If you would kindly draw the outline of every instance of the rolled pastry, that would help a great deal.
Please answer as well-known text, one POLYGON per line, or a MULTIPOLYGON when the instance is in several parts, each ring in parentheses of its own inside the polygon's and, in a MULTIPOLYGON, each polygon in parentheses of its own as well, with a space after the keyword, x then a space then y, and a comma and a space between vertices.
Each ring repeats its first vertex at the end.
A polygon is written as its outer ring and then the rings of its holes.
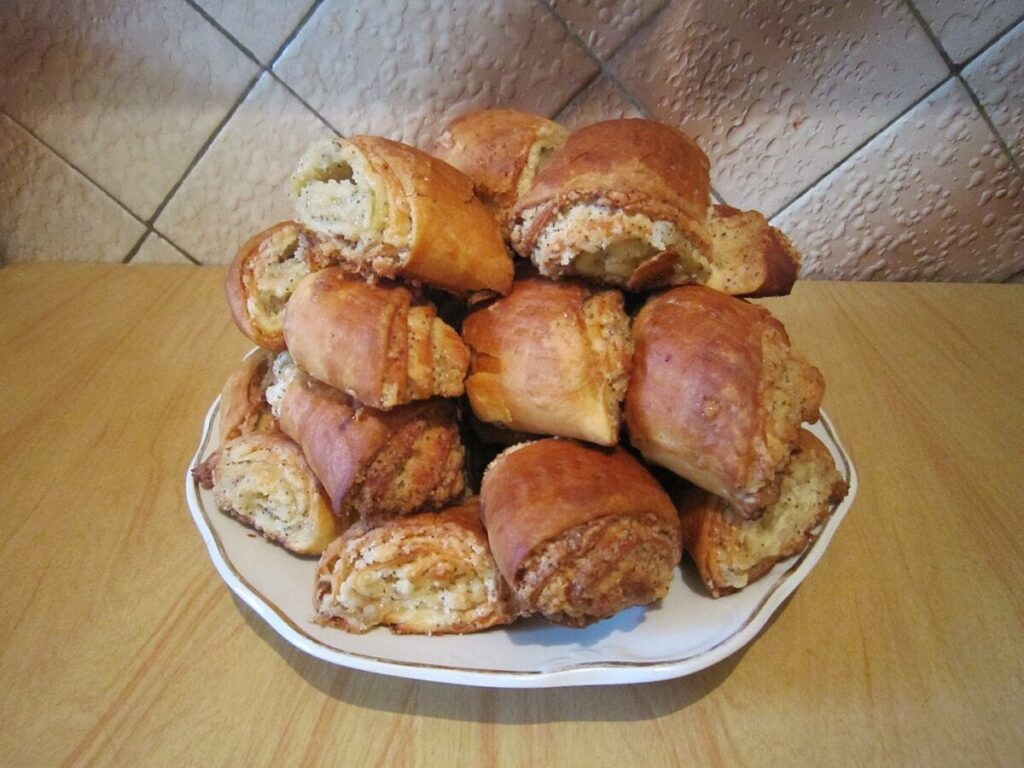
POLYGON ((463 322, 463 338, 471 351, 471 370, 465 386, 475 417, 511 430, 576 438, 604 445, 614 445, 618 440, 622 400, 626 391, 633 349, 628 317, 624 311, 622 294, 614 290, 598 291, 577 282, 556 282, 536 277, 515 282, 511 294, 471 312, 463 322))
POLYGON ((780 560, 802 553, 816 537, 818 528, 847 493, 848 486, 839 473, 828 449, 810 432, 801 429, 797 447, 783 473, 779 500, 768 506, 757 519, 749 520, 725 500, 691 486, 676 498, 682 521, 685 546, 709 592, 715 597, 731 593, 762 577, 780 560))
POLYGON ((247 337, 259 346, 274 352, 284 350, 283 323, 284 307, 299 282, 312 270, 306 237, 299 225, 290 221, 280 223, 250 238, 239 249, 229 269, 225 283, 225 292, 230 310, 237 326, 247 337))
POLYGON ((462 497, 465 490, 464 453, 454 402, 438 398, 402 406, 386 412, 365 407, 346 394, 321 383, 296 370, 283 352, 274 364, 275 380, 267 392, 283 431, 300 445, 304 454, 332 501, 332 508, 339 517, 376 524, 397 516, 441 507, 462 497))
POLYGON ((538 170, 545 165, 552 151, 564 144, 569 132, 558 124, 540 116, 513 110, 497 109, 470 112, 455 119, 449 124, 433 147, 434 154, 461 171, 472 180, 476 194, 499 220, 531 186, 538 170))
POLYGON ((651 298, 634 319, 634 368, 626 395, 624 414, 630 441, 649 461, 667 468, 713 494, 724 497, 750 517, 779 498, 779 476, 797 442, 801 421, 816 422, 825 384, 820 373, 792 348, 784 327, 763 308, 704 287, 684 285, 651 298))
POLYGON ((221 441, 225 442, 242 434, 257 431, 276 431, 277 424, 265 396, 268 377, 273 355, 263 349, 253 352, 244 358, 240 367, 229 378, 223 388, 219 405, 219 428, 221 441))
POLYGON ((279 432, 252 432, 229 439, 210 462, 211 475, 204 485, 212 488, 216 505, 219 509, 260 532, 265 538, 299 554, 320 554, 345 528, 332 513, 326 494, 295 443, 279 432))
POLYGON ((359 136, 348 139, 328 139, 312 145, 301 159, 292 179, 292 194, 299 221, 331 242, 339 260, 364 273, 391 278, 398 276, 462 294, 484 289, 507 294, 512 280, 512 261, 505 249, 499 226, 485 207, 474 197, 471 181, 453 167, 413 147, 379 137, 359 136))
POLYGON ((529 192, 522 195, 508 215, 510 242, 518 253, 532 260, 544 276, 576 275, 633 290, 697 283, 734 295, 775 295, 788 293, 797 275, 799 256, 785 237, 755 212, 744 213, 725 206, 711 207, 708 158, 690 138, 672 128, 647 120, 627 119, 597 123, 572 134, 563 147, 553 153, 547 166, 538 173, 529 192))
POLYGON ((593 124, 572 134, 562 148, 552 154, 546 167, 538 173, 530 190, 518 200, 509 215, 510 241, 517 252, 533 261, 543 275, 554 277, 577 275, 633 290, 709 279, 710 236, 706 228, 710 206, 709 161, 695 142, 673 128, 648 120, 624 119, 593 124))
POLYGON ((352 395, 365 405, 382 409, 434 396, 457 397, 463 393, 469 355, 457 332, 437 317, 434 305, 414 302, 414 296, 407 288, 393 283, 369 284, 333 266, 304 277, 295 291, 285 311, 284 334, 288 349, 299 368, 315 378, 352 395))
POLYGON ((495 560, 524 612, 537 613, 554 622, 571 626, 583 626, 610 616, 630 606, 649 604, 665 595, 681 555, 680 523, 670 499, 646 469, 620 447, 609 450, 561 439, 546 439, 513 447, 500 454, 487 469, 481 485, 481 514, 495 560))
POLYGON ((489 550, 475 498, 461 505, 433 513, 428 512, 392 520, 377 527, 357 523, 326 549, 317 568, 314 605, 318 622, 360 634, 382 624, 401 634, 445 634, 474 632, 513 621, 517 615, 508 589, 489 550))

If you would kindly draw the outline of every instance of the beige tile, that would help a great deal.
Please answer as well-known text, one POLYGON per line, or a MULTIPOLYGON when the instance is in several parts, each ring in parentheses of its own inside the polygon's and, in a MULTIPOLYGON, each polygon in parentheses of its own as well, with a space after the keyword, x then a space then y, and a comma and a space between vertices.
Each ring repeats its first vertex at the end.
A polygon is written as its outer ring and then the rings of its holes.
POLYGON ((145 227, 94 185, 5 115, 0 115, 0 256, 5 263, 24 261, 121 261, 145 231, 145 227))
POLYGON ((1024 23, 1023 22, 964 69, 963 76, 977 95, 1002 137, 1020 162, 1024 163, 1024 23))
POLYGON ((595 54, 602 58, 609 56, 640 25, 666 4, 666 0, 553 0, 551 5, 568 25, 595 54))
POLYGON ((283 56, 275 71, 343 134, 374 133, 426 147, 448 119, 470 108, 505 106, 552 116, 598 71, 595 63, 567 34, 561 24, 537 2, 516 0, 423 0, 417 3, 388 3, 377 0, 327 0, 316 12, 283 56))
POLYGON ((915 5, 952 60, 958 64, 969 58, 1024 15, 1024 4, 1019 0, 915 0, 915 5))
POLYGON ((788 233, 805 257, 803 276, 840 279, 1000 281, 1024 268, 1024 207, 1022 181, 959 81, 954 78, 873 140, 772 222, 788 233))
POLYGON ((654 117, 682 128, 696 138, 712 160, 712 184, 731 204, 772 213, 797 195, 946 76, 947 71, 939 55, 902 0, 875 3, 753 4, 738 0, 681 0, 670 5, 619 50, 609 63, 625 85, 654 117))
POLYGON ((596 122, 627 117, 643 117, 640 112, 616 84, 606 76, 602 75, 589 85, 560 113, 556 119, 571 130, 575 130, 596 122))
POLYGON ((156 232, 150 232, 140 248, 131 260, 131 264, 169 263, 178 264, 193 264, 183 253, 156 232))
POLYGON ((287 181, 301 154, 308 144, 333 132, 270 75, 265 74, 188 176, 156 221, 155 227, 202 263, 229 263, 241 243, 251 235, 293 215, 287 192, 287 181))
POLYGON ((4 4, 4 18, 0 30, 0 98, 6 110, 145 220, 151 215, 255 75, 256 66, 193 9, 180 0, 153 0, 144 4, 128 0, 94 0, 88 3, 66 3, 55 0, 10 0, 4 4))
POLYGON ((312 5, 312 0, 277 0, 272 3, 261 0, 197 0, 198 4, 232 35, 250 50, 263 64, 269 64, 276 53, 312 5))

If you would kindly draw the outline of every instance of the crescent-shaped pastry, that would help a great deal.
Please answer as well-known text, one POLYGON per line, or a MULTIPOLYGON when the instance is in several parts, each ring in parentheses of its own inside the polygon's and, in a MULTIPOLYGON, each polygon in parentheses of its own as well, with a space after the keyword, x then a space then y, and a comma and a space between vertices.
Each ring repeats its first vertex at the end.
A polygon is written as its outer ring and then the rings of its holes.
POLYGON ((241 434, 257 431, 273 431, 277 429, 277 424, 265 395, 273 355, 266 350, 255 350, 244 358, 240 367, 227 380, 222 390, 219 406, 219 428, 221 441, 225 442, 241 434))
POLYGON ((419 511, 439 508, 462 497, 465 490, 464 451, 454 402, 438 398, 402 406, 386 412, 368 408, 341 391, 321 383, 297 370, 284 352, 274 363, 274 381, 266 392, 283 431, 297 442, 331 499, 334 512, 343 519, 357 519, 375 525, 390 518, 419 511))
POLYGON ((210 476, 205 480, 198 478, 203 485, 212 489, 217 508, 259 531, 266 539, 298 554, 320 554, 344 529, 344 525, 332 514, 327 496, 296 444, 280 432, 252 432, 229 439, 209 462, 210 476))
POLYGON ((604 445, 613 445, 618 441, 622 402, 627 386, 633 348, 628 317, 624 310, 622 294, 615 290, 598 291, 578 282, 556 282, 543 278, 529 278, 515 282, 511 294, 474 310, 463 321, 463 339, 471 351, 471 371, 465 387, 476 418, 508 429, 538 434, 572 437, 604 445))
POLYGON ((649 461, 667 468, 713 494, 724 497, 750 517, 778 499, 780 474, 797 442, 801 421, 816 422, 825 385, 821 373, 792 348, 784 327, 763 308, 704 287, 684 285, 651 298, 634 319, 634 368, 626 395, 624 413, 630 441, 649 461))
POLYGON ((520 197, 505 222, 513 248, 536 265, 542 274, 553 277, 573 275, 633 290, 697 283, 734 295, 771 295, 788 293, 797 273, 800 257, 781 232, 767 224, 759 213, 742 213, 726 206, 711 207, 708 158, 688 136, 666 125, 638 118, 599 122, 573 133, 535 178, 531 189, 520 197))
POLYGON ((818 527, 829 515, 835 504, 845 497, 848 487, 836 468, 830 451, 808 430, 801 430, 797 447, 782 474, 780 498, 754 520, 749 520, 725 500, 691 486, 676 497, 684 532, 684 544, 709 592, 716 597, 734 592, 762 577, 780 560, 802 553, 816 537, 818 527))
POLYGON ((391 283, 370 284, 348 275, 341 268, 329 267, 309 275, 300 282, 285 311, 284 334, 289 352, 300 369, 317 379, 352 395, 363 404, 377 409, 389 409, 398 405, 435 396, 457 397, 463 394, 469 355, 457 332, 437 317, 435 307, 428 303, 414 303, 415 296, 406 287, 391 283))
POLYGON ((299 221, 332 244, 339 260, 366 274, 417 281, 461 295, 484 289, 506 294, 511 286, 513 267, 495 219, 473 193, 472 182, 452 166, 416 148, 379 137, 359 136, 348 139, 328 139, 315 144, 303 155, 292 178, 292 194, 299 221))
POLYGON ((541 116, 507 109, 472 111, 453 120, 443 132, 433 147, 433 154, 461 171, 472 180, 476 194, 499 220, 531 186, 538 170, 545 165, 552 151, 563 145, 569 134, 564 127, 541 116))
POLYGON ((475 498, 463 504, 434 513, 422 513, 392 520, 374 528, 358 522, 327 548, 317 566, 314 599, 317 622, 360 634, 383 624, 399 634, 438 634, 469 633, 512 622, 517 616, 510 594, 489 550, 475 498))
POLYGON ((486 470, 481 487, 481 514, 495 560, 524 612, 537 613, 554 622, 571 626, 583 626, 610 616, 630 606, 649 604, 665 595, 681 555, 680 521, 672 502, 648 471, 622 448, 603 449, 569 440, 547 439, 512 447, 499 455, 486 470))

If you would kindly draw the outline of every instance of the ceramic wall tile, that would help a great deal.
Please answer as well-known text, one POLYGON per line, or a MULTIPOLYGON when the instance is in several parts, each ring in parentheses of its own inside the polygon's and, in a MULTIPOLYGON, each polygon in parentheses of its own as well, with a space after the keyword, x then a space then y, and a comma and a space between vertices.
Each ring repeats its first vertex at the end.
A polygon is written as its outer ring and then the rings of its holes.
POLYGON ((294 31, 313 4, 313 0, 276 0, 272 3, 259 0, 197 0, 198 4, 234 37, 251 51, 263 64, 270 64, 273 58, 290 34, 294 31))
POLYGON ((139 249, 131 260, 132 264, 168 263, 177 264, 194 264, 183 253, 156 232, 150 232, 139 249))
POLYGON ((784 206, 949 74, 935 48, 903 0, 886 0, 869 4, 828 2, 823 0, 795 3, 749 3, 742 0, 679 0, 671 4, 620 49, 609 65, 654 118, 674 124, 694 136, 712 159, 712 183, 730 203, 771 213, 784 206))
POLYGON ((1024 15, 1024 0, 913 0, 915 5, 952 60, 957 63, 962 63, 981 49, 1024 15))
POLYGON ((1020 23, 1009 33, 964 69, 963 76, 976 94, 1001 135, 1019 162, 1024 164, 1024 23, 1020 23))
POLYGON ((878 136, 775 219, 774 223, 788 233, 805 257, 803 276, 835 279, 940 280, 1003 280, 1024 268, 1024 202, 1021 191, 1022 180, 958 80, 954 78, 878 136))
POLYGON ((121 261, 144 233, 145 227, 94 185, 5 115, 0 115, 0 260, 5 263, 24 261, 121 261))
POLYGON ((606 76, 602 75, 584 89, 555 119, 572 130, 600 121, 628 117, 642 117, 643 115, 616 84, 606 76))
POLYGON ((142 4, 131 0, 94 0, 88 3, 66 3, 55 0, 9 0, 4 5, 0 36, 0 99, 7 111, 143 219, 150 217, 255 75, 256 66, 190 6, 180 0, 154 0, 142 4))
POLYGON ((668 0, 552 0, 551 6, 566 22, 571 30, 599 57, 606 58, 644 22, 665 5, 668 0))
POLYGON ((287 191, 287 182, 301 154, 309 143, 332 134, 331 130, 269 74, 264 74, 246 100, 238 109, 164 209, 155 224, 156 229, 167 236, 202 263, 229 263, 241 243, 253 234, 293 215, 287 191))
POLYGON ((427 147, 448 119, 473 107, 508 106, 551 116, 557 113, 597 72, 597 66, 548 10, 536 2, 500 0, 434 0, 382 2, 378 0, 328 0, 314 13, 274 70, 343 134, 373 133, 427 147))

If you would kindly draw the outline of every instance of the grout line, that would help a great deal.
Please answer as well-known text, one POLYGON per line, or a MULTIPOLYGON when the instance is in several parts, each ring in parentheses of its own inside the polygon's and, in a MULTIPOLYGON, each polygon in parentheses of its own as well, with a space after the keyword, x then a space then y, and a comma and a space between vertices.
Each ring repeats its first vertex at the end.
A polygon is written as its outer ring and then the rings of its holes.
POLYGON ((825 172, 820 175, 774 212, 765 217, 770 221, 781 215, 799 200, 868 145, 901 120, 941 88, 953 80, 957 76, 951 74, 932 87, 883 126, 837 161, 825 172))
POLYGON ((241 52, 261 69, 263 69, 263 64, 255 54, 235 37, 194 0, 184 0, 184 2, 194 10, 205 20, 238 48, 241 52))
POLYGON ((277 64, 279 60, 310 19, 319 8, 323 4, 324 0, 315 0, 300 20, 296 26, 285 40, 271 59, 268 65, 268 69, 273 69, 277 64))
POLYGON ((997 142, 1017 172, 1024 177, 1024 173, 1013 152, 985 108, 980 99, 968 82, 961 74, 957 74, 956 77, 964 88, 983 120, 992 132, 997 142))
POLYGON ((46 141, 41 138, 18 119, 5 110, 0 108, 0 112, 33 138, 37 142, 86 180, 139 223, 146 226, 147 222, 131 210, 108 190, 89 175, 62 153, 58 151, 46 141))
POLYGON ((129 250, 127 254, 121 259, 121 264, 129 264, 136 255, 144 242, 148 237, 151 231, 148 227, 129 250))
POLYGON ((969 57, 960 65, 961 69, 965 69, 984 54, 992 47, 1002 41, 1002 39, 1017 29, 1018 26, 1024 23, 1024 13, 1005 29, 997 34, 990 40, 969 57))
POLYGON ((914 0, 905 0, 905 4, 935 48, 951 73, 955 75, 959 72, 958 65, 953 61, 937 36, 916 6, 914 0))
POLYGON ((343 134, 325 117, 315 108, 311 105, 274 71, 270 70, 266 70, 268 75, 283 87, 307 109, 311 112, 328 128, 339 137, 343 134))

